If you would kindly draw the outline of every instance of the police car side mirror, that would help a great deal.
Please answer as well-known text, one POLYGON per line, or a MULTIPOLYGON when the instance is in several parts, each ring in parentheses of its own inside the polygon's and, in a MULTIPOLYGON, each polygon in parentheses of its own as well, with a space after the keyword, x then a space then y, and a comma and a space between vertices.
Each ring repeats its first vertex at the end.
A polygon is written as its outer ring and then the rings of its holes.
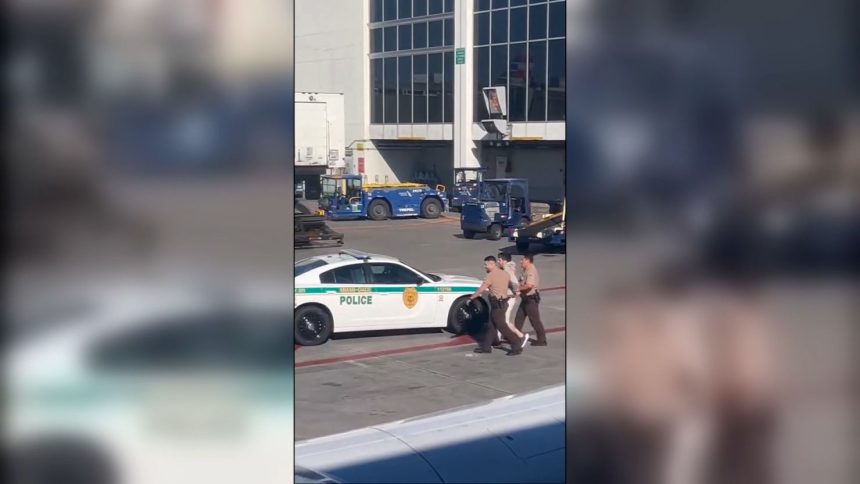
POLYGON ((425 282, 423 278, 419 277, 418 276, 416 283, 419 286, 423 285, 425 282))

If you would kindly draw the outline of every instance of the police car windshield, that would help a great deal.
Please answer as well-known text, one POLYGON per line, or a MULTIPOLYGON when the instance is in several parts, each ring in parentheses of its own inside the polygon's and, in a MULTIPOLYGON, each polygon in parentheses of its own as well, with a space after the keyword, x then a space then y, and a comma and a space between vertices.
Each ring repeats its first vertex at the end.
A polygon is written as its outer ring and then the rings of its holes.
POLYGON ((430 279, 435 282, 439 282, 442 278, 438 276, 433 274, 427 273, 423 271, 416 269, 414 270, 416 270, 426 277, 430 279))
POLYGON ((316 268, 321 267, 327 264, 327 262, 323 260, 317 259, 306 259, 296 263, 294 270, 294 277, 297 277, 307 272, 316 268))

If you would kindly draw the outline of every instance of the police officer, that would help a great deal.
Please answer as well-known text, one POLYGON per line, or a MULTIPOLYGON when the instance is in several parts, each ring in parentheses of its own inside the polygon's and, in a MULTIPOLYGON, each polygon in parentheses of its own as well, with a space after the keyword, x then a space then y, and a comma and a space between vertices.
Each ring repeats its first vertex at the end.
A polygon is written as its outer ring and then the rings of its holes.
POLYGON ((504 319, 509 297, 508 292, 510 279, 507 273, 499 268, 496 258, 491 255, 483 259, 487 275, 483 283, 474 294, 470 296, 470 300, 477 299, 484 291, 489 291, 489 296, 491 308, 490 317, 493 326, 488 326, 479 337, 479 347, 473 350, 477 353, 491 353, 492 345, 498 330, 511 344, 510 356, 520 354, 528 339, 524 337, 517 337, 516 333, 510 328, 504 319))
POLYGON ((527 316, 536 333, 536 340, 531 344, 534 346, 547 346, 546 333, 539 312, 540 295, 538 289, 540 280, 538 272, 533 261, 533 255, 525 254, 520 262, 523 269, 523 275, 520 282, 519 291, 522 297, 522 301, 518 310, 515 320, 515 326, 517 330, 522 331, 527 316))

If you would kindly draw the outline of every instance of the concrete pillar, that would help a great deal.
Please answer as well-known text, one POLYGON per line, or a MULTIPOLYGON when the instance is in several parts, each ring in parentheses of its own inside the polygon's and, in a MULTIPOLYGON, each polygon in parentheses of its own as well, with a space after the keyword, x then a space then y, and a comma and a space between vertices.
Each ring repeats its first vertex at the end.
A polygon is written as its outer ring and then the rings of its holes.
POLYGON ((457 1, 455 5, 455 34, 454 43, 456 49, 465 48, 465 63, 460 65, 455 64, 454 80, 455 84, 454 96, 453 155, 453 167, 460 168, 481 167, 480 143, 476 144, 472 140, 472 130, 474 98, 473 79, 473 49, 472 44, 474 19, 474 1, 457 1))

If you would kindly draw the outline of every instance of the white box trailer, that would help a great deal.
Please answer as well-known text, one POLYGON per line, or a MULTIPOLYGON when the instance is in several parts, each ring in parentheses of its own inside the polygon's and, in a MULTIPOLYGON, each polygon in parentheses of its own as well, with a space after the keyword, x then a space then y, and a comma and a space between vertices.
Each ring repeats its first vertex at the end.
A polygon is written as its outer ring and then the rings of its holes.
POLYGON ((307 167, 324 167, 332 169, 345 168, 344 113, 344 103, 343 94, 335 93, 297 92, 295 102, 295 142, 296 150, 295 165, 307 167))

